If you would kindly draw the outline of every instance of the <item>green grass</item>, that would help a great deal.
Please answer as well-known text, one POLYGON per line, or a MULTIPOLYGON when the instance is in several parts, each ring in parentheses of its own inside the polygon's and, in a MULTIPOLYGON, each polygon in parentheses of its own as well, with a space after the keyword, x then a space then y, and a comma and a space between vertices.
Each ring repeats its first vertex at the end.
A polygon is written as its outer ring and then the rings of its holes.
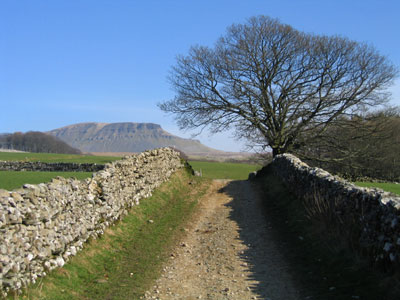
POLYGON ((251 164, 234 163, 214 162, 193 161, 189 161, 190 165, 192 166, 194 170, 199 171, 201 170, 203 177, 213 179, 226 179, 243 180, 248 178, 248 174, 261 168, 260 166, 251 164))
MULTIPOLYGON (((67 178, 74 177, 78 179, 82 179, 90 177, 93 174, 89 172, 36 172, 26 171, 22 172, 10 171, 0 171, 0 188, 3 189, 10 190, 18 188, 27 183, 32 184, 36 184, 50 181, 53 178, 60 176, 67 178)), ((60 162, 75 163, 90 163, 103 164, 121 159, 120 157, 100 156, 84 155, 64 154, 42 153, 20 153, 0 152, 0 161, 38 161, 52 163, 60 162)))
POLYGON ((84 155, 64 154, 42 153, 18 153, 4 152, 0 152, 0 161, 29 161, 54 162, 84 163, 90 163, 103 164, 121 159, 120 157, 102 156, 84 155))
POLYGON ((49 182, 53 178, 60 176, 65 178, 74 177, 78 179, 82 179, 86 178, 91 177, 92 173, 90 172, 44 172, 22 171, 0 171, 0 189, 12 190, 21 187, 27 183, 31 184, 35 184, 49 182))
POLYGON ((165 183, 153 193, 152 197, 141 200, 141 204, 133 208, 129 214, 122 221, 108 229, 102 237, 87 244, 84 249, 74 257, 62 268, 56 269, 39 282, 28 288, 21 297, 10 295, 9 299, 56 299, 60 300, 75 299, 115 299, 139 299, 154 283, 162 271, 162 265, 170 256, 172 250, 184 232, 184 226, 191 216, 199 198, 204 195, 208 185, 208 180, 200 178, 194 178, 183 170, 173 175, 170 181, 165 183), (147 222, 153 219, 153 223, 147 222))
POLYGON ((384 183, 366 182, 355 182, 355 184, 361 187, 365 187, 374 188, 374 187, 382 189, 385 191, 393 193, 400 195, 400 184, 390 183, 384 183))

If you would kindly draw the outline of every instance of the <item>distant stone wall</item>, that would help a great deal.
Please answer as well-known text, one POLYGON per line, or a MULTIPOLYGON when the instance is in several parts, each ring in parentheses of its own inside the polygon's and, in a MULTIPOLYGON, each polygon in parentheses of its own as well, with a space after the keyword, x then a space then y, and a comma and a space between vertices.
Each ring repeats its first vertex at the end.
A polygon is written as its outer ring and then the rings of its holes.
POLYGON ((329 210, 329 213, 335 217, 335 222, 340 223, 349 220, 356 223, 358 229, 358 246, 361 251, 369 256, 374 263, 382 263, 387 266, 398 268, 400 263, 400 197, 378 189, 360 188, 319 168, 312 168, 291 154, 277 155, 272 162, 273 170, 286 184, 290 190, 300 197, 313 201, 315 205, 320 205, 323 200, 323 207, 329 210))
POLYGON ((66 179, 59 177, 48 183, 36 185, 26 185, 21 189, 12 191, 0 190, 0 291, 5 295, 11 290, 18 290, 22 287, 35 282, 38 277, 45 276, 47 272, 57 267, 63 266, 69 257, 76 254, 90 237, 96 237, 104 232, 105 228, 127 214, 129 208, 139 204, 140 199, 151 196, 153 190, 168 179, 182 164, 178 153, 168 148, 162 148, 127 157, 122 160, 107 164, 103 170, 93 174, 92 178, 81 181, 74 179, 66 179))
POLYGON ((87 163, 79 164, 81 163, 53 163, 35 162, 13 161, 0 161, 0 171, 37 171, 60 172, 96 172, 104 169, 104 165, 93 164, 87 163))

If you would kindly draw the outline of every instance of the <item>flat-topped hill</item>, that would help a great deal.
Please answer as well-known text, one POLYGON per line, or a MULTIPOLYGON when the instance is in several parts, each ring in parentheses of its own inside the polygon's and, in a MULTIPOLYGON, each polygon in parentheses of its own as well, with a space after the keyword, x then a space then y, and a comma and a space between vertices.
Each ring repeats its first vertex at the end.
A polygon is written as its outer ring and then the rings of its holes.
POLYGON ((135 123, 131 122, 115 123, 93 123, 80 123, 67 126, 49 131, 48 133, 60 139, 70 145, 84 152, 141 152, 150 149, 165 147, 174 147, 188 154, 194 155, 199 154, 222 153, 225 152, 213 149, 201 144, 198 140, 181 138, 171 134, 162 129, 160 125, 152 123, 135 123))

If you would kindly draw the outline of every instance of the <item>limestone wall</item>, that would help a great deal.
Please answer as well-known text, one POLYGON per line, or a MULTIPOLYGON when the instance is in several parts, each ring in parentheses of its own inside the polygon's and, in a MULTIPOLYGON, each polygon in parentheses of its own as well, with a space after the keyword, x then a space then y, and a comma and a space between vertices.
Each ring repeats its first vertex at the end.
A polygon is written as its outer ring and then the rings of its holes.
POLYGON ((319 168, 312 168, 291 154, 283 154, 274 158, 272 165, 274 171, 286 184, 290 190, 316 207, 328 210, 329 214, 333 216, 332 225, 336 224, 349 225, 350 221, 355 223, 356 232, 357 246, 361 252, 368 255, 374 263, 382 263, 386 266, 399 267, 400 259, 400 197, 377 189, 371 189, 358 187, 319 168))
POLYGON ((51 182, 37 185, 26 185, 21 189, 10 191, 0 190, 0 285, 3 295, 12 290, 17 290, 29 283, 35 282, 38 277, 45 276, 48 271, 65 264, 69 257, 76 254, 90 237, 95 237, 103 233, 104 229, 126 214, 129 208, 139 204, 140 199, 150 196, 153 190, 169 178, 172 173, 182 166, 179 153, 167 148, 142 153, 105 165, 105 169, 93 174, 92 178, 81 181, 59 177, 51 182))
POLYGON ((13 161, 0 161, 0 171, 45 171, 54 172, 52 171, 59 172, 96 172, 104 169, 104 165, 93 164, 87 163, 82 164, 78 163, 53 163, 35 162, 13 161))

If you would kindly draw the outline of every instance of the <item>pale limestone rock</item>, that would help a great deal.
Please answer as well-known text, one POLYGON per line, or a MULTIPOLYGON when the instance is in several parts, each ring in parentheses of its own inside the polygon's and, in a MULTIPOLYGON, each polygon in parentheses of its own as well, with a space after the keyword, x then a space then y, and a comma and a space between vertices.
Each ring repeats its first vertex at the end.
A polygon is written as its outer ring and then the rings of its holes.
POLYGON ((168 179, 170 175, 182 166, 178 152, 165 148, 130 156, 124 160, 106 164, 103 170, 93 174, 92 178, 81 181, 59 177, 46 184, 33 185, 27 184, 21 189, 11 192, 0 189, 0 267, 0 286, 0 290, 4 295, 10 290, 16 290, 30 282, 35 282, 37 278, 46 275, 45 269, 50 270, 64 265, 69 256, 74 255, 81 249, 89 237, 95 238, 104 232, 105 228, 127 214, 127 209, 138 204, 142 198, 150 195, 155 188, 168 179))

